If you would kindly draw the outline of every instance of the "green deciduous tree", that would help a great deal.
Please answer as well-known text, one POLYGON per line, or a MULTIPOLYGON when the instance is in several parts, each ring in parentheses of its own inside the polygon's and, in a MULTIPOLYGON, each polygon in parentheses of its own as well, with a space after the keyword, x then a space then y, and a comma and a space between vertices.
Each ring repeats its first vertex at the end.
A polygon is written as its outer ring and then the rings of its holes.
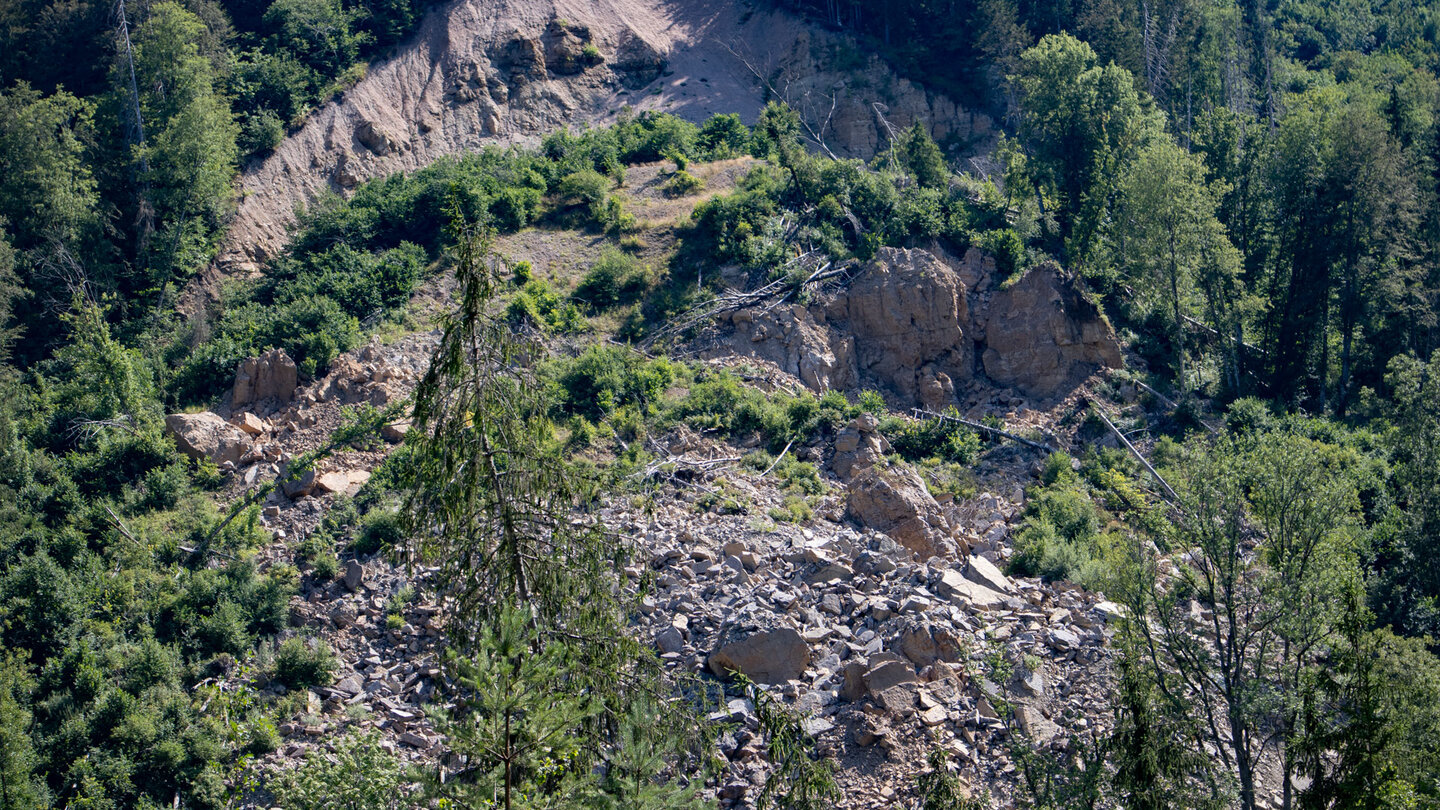
POLYGON ((1020 104, 1019 138, 1026 152, 1026 178, 1033 187, 1042 215, 1053 214, 1058 229, 1049 235, 1052 249, 1072 264, 1082 264, 1109 207, 1119 174, 1136 152, 1161 132, 1162 120, 1135 88, 1131 73, 1113 64, 1101 66, 1092 47, 1067 34, 1047 36, 1021 55, 1021 68, 1015 78, 1020 104), (1047 209, 1047 201, 1053 201, 1053 212, 1047 209))
MULTIPOLYGON (((216 69, 196 45, 207 31, 200 19, 172 1, 156 4, 134 35, 134 49, 138 104, 146 140, 133 150, 141 186, 138 208, 137 258, 146 271, 135 287, 142 290, 156 284, 163 284, 195 270, 208 256, 212 237, 232 203, 231 181, 236 170, 238 129, 225 99, 216 92, 216 69)), ((116 95, 129 96, 128 71, 116 66, 116 95)))
POLYGON ((1205 167, 1198 159, 1184 151, 1167 136, 1161 136, 1140 150, 1121 182, 1117 212, 1110 226, 1120 269, 1142 299, 1169 311, 1177 375, 1182 391, 1191 388, 1186 369, 1186 319, 1201 308, 1196 294, 1204 291, 1204 311, 1214 330, 1228 337, 1231 333, 1239 258, 1215 215, 1222 188, 1214 188, 1207 180, 1205 167))
MULTIPOLYGON (((1247 810, 1257 807, 1257 767, 1267 751, 1280 755, 1287 786, 1300 764, 1288 740, 1297 730, 1311 678, 1338 642, 1348 593, 1358 586, 1351 534, 1357 494, 1346 476, 1344 457, 1314 440, 1281 432, 1245 444, 1226 437, 1187 452, 1178 482, 1183 516, 1175 527, 1175 541, 1187 551, 1176 580, 1162 586, 1154 579, 1129 589, 1134 630, 1151 680, 1174 712, 1198 716, 1202 735, 1238 784, 1240 805, 1247 810)), ((1153 575, 1153 563, 1136 567, 1142 578, 1153 575)))

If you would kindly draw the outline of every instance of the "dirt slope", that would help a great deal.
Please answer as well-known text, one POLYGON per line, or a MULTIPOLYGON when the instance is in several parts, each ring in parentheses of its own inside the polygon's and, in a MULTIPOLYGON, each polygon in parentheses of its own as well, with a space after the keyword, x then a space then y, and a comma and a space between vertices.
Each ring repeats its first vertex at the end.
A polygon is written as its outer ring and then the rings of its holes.
POLYGON ((995 137, 991 121, 902 79, 840 37, 781 13, 752 11, 746 4, 713 0, 457 0, 430 13, 413 39, 386 61, 375 63, 363 81, 318 111, 268 158, 248 168, 241 178, 241 204, 216 260, 186 292, 181 311, 196 313, 225 276, 253 272, 283 247, 296 209, 326 190, 344 193, 368 178, 421 168, 440 157, 493 144, 525 143, 559 127, 612 121, 624 107, 661 110, 695 120, 734 111, 751 121, 767 98, 784 97, 800 110, 812 129, 836 154, 868 156, 886 143, 888 127, 906 127, 917 117, 930 123, 938 139, 950 137, 981 150, 995 137))

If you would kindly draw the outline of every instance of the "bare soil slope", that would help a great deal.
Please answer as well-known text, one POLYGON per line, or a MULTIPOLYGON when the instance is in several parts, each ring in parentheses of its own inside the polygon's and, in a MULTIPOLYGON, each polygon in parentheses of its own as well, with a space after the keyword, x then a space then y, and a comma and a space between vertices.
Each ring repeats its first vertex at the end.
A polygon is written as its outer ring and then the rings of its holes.
POLYGON ((733 111, 752 121, 766 99, 781 97, 800 109, 811 131, 839 155, 868 156, 887 143, 889 127, 905 127, 918 118, 929 123, 938 139, 952 137, 981 150, 995 137, 991 120, 898 77, 843 37, 813 28, 799 18, 720 0, 457 0, 430 13, 414 38, 347 92, 318 111, 266 159, 248 168, 241 179, 241 202, 218 258, 186 292, 181 311, 196 313, 226 275, 252 273, 283 248, 297 209, 325 191, 344 193, 369 178, 418 169, 443 156, 494 144, 524 143, 560 127, 611 122, 623 108, 666 111, 693 120, 733 111))

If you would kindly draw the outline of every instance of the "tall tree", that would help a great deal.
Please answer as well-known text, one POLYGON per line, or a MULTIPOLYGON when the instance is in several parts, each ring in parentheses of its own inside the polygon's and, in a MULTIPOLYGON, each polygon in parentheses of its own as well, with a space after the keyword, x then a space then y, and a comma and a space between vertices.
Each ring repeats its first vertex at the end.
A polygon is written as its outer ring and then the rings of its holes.
MULTIPOLYGON (((155 4, 134 36, 135 71, 139 95, 138 107, 147 140, 133 149, 141 186, 136 211, 137 260, 144 270, 135 287, 140 290, 182 278, 207 259, 213 237, 232 203, 231 183, 238 155, 236 144, 238 130, 226 101, 215 91, 216 73, 213 63, 200 52, 198 44, 207 31, 200 19, 173 1, 155 4)), ((116 66, 116 95, 129 96, 128 70, 116 66)))
MULTIPOLYGON (((413 555, 439 565, 443 596, 451 606, 452 671, 459 677, 459 710, 450 717, 459 743, 481 769, 493 769, 507 796, 513 797, 517 778, 528 779, 546 795, 562 802, 606 788, 589 778, 593 767, 617 755, 627 705, 661 692, 657 661, 626 632, 625 543, 575 512, 589 495, 588 483, 564 460, 547 416, 549 402, 530 365, 543 357, 543 346, 509 318, 498 304, 501 262, 489 252, 489 230, 464 224, 456 211, 454 221, 460 292, 458 309, 445 319, 442 338, 415 398, 416 445, 407 513, 416 539, 413 555), (553 773, 543 779, 535 770, 547 762, 553 773)), ((676 724, 694 726, 683 707, 663 712, 643 732, 675 751, 670 761, 691 761, 676 724)), ((661 791, 662 800, 681 807, 689 802, 681 794, 661 791)))
POLYGON ((1135 154, 1161 132, 1161 118, 1137 92, 1130 72, 1113 64, 1101 66, 1091 47, 1069 35, 1049 35, 1021 56, 1021 70, 1016 78, 1020 100, 1019 138, 1027 154, 1027 172, 1043 216, 1047 211, 1047 200, 1053 200, 1057 230, 1049 235, 1050 248, 1073 265, 1083 265, 1111 203, 1121 170, 1135 154))
MULTIPOLYGON (((1355 491, 1329 450, 1308 438, 1281 432, 1248 443, 1225 437, 1187 452, 1178 484, 1183 518, 1174 527, 1177 546, 1188 549, 1176 581, 1141 583, 1127 590, 1148 675, 1174 711, 1195 713, 1208 743, 1238 783, 1240 807, 1251 810, 1258 806, 1258 765, 1268 751, 1281 755, 1287 785, 1300 763, 1286 742, 1299 725, 1302 699, 1313 675, 1337 641, 1345 595, 1357 579, 1348 528, 1356 505, 1355 491)), ((1136 572, 1154 572, 1153 562, 1135 566, 1136 572)))
POLYGON ((109 265, 97 186, 88 164, 86 142, 92 135, 92 104, 61 91, 45 98, 23 83, 7 91, 0 90, 0 193, 0 217, 15 253, 13 269, 21 284, 32 296, 31 304, 20 313, 20 323, 26 330, 28 340, 18 348, 20 361, 27 362, 40 356, 63 334, 57 316, 69 306, 74 288, 88 281, 104 292, 114 288, 104 269, 109 265))
POLYGON ((1203 163, 1177 146, 1168 135, 1155 138, 1139 152, 1121 182, 1116 216, 1111 220, 1112 239, 1116 247, 1118 264, 1141 297, 1162 303, 1170 316, 1177 377, 1182 392, 1192 387, 1186 367, 1186 323, 1195 307, 1195 291, 1204 292, 1205 312, 1212 329, 1228 338, 1239 257, 1215 215, 1222 188, 1209 184, 1203 163))

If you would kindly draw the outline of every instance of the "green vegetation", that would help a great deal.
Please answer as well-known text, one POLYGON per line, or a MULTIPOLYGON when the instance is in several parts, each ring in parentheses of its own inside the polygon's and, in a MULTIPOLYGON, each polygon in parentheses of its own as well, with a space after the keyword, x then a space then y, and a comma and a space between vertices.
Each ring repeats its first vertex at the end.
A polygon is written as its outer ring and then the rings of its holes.
MULTIPOLYGON (((739 474, 773 477, 781 494, 752 526, 810 522, 828 487, 810 452, 852 418, 874 413, 899 458, 918 467, 937 495, 968 495, 988 440, 958 423, 893 417, 879 394, 762 393, 731 372, 580 339, 587 332, 638 340, 734 280, 779 281, 803 304, 812 267, 870 258, 882 246, 986 250, 1005 284, 1054 259, 1124 335, 1152 386, 1180 400, 1163 418, 1125 414, 1172 493, 1077 410, 1085 452, 1046 459, 1012 543, 1011 573, 1077 583, 1117 601, 1115 731, 1071 744, 1062 759, 1009 735, 1023 785, 1037 806, 1259 807, 1258 771, 1278 768, 1294 808, 1431 808, 1440 800, 1440 538, 1440 84, 1432 9, 1421 4, 1038 2, 781 2, 862 36, 850 63, 871 52, 989 112, 1005 126, 992 162, 960 163, 972 147, 906 120, 870 162, 821 157, 796 110, 768 103, 751 129, 733 114, 694 124, 668 115, 624 113, 613 127, 551 133, 535 149, 485 149, 315 201, 260 278, 228 287, 215 311, 182 325, 173 312, 177 290, 212 259, 233 208, 236 167, 264 154, 412 30, 425 6, 415 0, 102 3, 0 0, 0 807, 231 807, 248 758, 274 750, 293 701, 251 689, 267 679, 296 692, 329 684, 338 664, 328 645, 288 627, 291 596, 337 576, 341 554, 391 554, 440 568, 438 597, 454 607, 448 672, 458 686, 440 721, 464 770, 425 799, 489 806, 498 794, 544 806, 693 807, 706 778, 702 690, 662 683, 660 663, 627 632, 629 546, 586 516, 600 491, 643 491, 651 436, 678 425, 749 448, 739 474), (275 346, 314 376, 377 329, 404 330, 410 299, 429 276, 455 268, 461 285, 437 360, 417 394, 416 429, 353 500, 340 499, 288 560, 262 570, 255 551, 269 540, 246 501, 220 515, 221 471, 181 456, 163 430, 163 413, 216 399, 243 359, 275 346), (760 159, 734 190, 698 203, 667 258, 624 202, 628 167, 668 161, 662 193, 683 198, 704 189, 698 164, 749 155, 760 159), (490 256, 484 234, 577 228, 608 244, 573 288, 490 256)), ((394 807, 415 779, 371 737, 351 737, 272 785, 281 807, 394 807)), ((758 801, 786 807, 835 806, 833 766, 767 692, 748 689, 774 770, 758 801)), ((924 808, 970 807, 939 756, 916 785, 924 808)), ((697 509, 740 514, 751 506, 724 484, 695 497, 697 509)), ((401 629, 413 591, 385 604, 385 628, 401 629)), ((351 414, 358 434, 373 428, 375 411, 351 414)))

